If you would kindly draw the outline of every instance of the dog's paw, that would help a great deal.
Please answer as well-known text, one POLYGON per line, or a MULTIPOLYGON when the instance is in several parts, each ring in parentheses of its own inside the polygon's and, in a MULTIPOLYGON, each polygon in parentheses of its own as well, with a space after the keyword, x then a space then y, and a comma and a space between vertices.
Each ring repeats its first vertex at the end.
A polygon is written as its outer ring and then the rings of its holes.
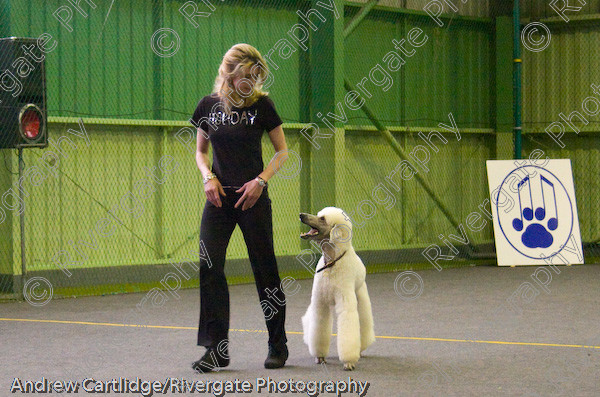
POLYGON ((315 359, 315 363, 317 364, 321 364, 325 363, 325 364, 327 363, 325 357, 316 357, 315 359))
POLYGON ((344 363, 343 369, 346 371, 351 371, 355 369, 355 364, 353 363, 344 363))

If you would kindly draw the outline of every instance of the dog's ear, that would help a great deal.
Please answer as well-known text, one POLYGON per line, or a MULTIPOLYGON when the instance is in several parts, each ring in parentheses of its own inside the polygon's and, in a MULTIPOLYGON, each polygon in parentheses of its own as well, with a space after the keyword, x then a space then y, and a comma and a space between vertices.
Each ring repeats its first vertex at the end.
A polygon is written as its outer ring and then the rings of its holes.
POLYGON ((343 243, 350 242, 352 235, 352 230, 348 225, 344 224, 336 223, 330 232, 330 239, 336 243, 338 242, 343 243))

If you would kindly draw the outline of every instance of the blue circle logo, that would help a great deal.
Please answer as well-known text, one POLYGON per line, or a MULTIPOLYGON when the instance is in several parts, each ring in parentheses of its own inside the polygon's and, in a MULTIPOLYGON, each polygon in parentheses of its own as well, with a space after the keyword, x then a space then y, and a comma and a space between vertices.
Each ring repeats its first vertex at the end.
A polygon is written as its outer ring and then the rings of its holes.
POLYGON ((514 169, 504 179, 498 189, 495 198, 499 226, 508 243, 518 252, 524 256, 536 260, 553 257, 563 249, 571 236, 574 220, 574 214, 572 201, 563 183, 551 172, 538 166, 528 165, 514 169))

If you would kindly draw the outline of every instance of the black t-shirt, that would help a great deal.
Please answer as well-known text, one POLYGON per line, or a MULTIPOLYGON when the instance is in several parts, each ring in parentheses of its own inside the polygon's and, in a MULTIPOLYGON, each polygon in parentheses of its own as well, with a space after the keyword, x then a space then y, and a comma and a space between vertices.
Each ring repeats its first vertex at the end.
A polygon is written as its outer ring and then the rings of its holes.
POLYGON ((245 183, 257 177, 263 170, 261 137, 265 131, 269 132, 276 127, 282 124, 271 99, 267 96, 262 97, 249 107, 242 108, 232 107, 230 116, 224 112, 224 106, 216 94, 204 96, 200 101, 192 117, 193 124, 207 132, 213 151, 212 169, 223 186, 233 186, 240 187, 245 183))

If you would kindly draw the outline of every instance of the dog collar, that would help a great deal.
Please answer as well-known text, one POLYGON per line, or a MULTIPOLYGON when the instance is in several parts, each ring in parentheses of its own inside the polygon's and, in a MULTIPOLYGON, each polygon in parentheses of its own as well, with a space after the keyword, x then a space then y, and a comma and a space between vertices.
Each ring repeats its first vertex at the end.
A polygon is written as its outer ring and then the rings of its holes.
POLYGON ((343 253, 331 262, 328 263, 320 269, 316 271, 316 273, 320 272, 326 269, 331 267, 340 259, 344 256, 347 251, 343 251, 345 252, 343 253))

